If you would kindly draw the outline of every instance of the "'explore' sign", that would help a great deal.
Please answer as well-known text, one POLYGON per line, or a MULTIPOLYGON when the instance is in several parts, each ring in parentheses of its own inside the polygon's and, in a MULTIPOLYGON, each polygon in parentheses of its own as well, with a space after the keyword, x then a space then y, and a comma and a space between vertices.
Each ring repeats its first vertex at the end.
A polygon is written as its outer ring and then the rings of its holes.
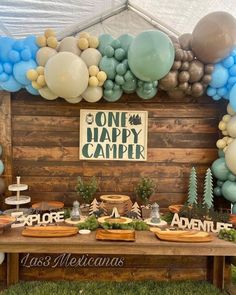
POLYGON ((147 123, 148 113, 145 111, 138 111, 100 110, 84 109, 80 111, 80 159, 87 160, 112 160, 135 161, 145 161, 147 158, 147 123))

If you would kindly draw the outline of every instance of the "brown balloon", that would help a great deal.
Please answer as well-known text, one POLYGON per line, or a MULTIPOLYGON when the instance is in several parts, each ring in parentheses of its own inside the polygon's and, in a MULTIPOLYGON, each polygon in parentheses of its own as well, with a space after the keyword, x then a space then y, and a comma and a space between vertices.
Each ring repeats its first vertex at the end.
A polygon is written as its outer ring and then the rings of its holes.
POLYGON ((192 91, 192 89, 191 85, 189 85, 186 91, 186 94, 191 95, 192 91))
POLYGON ((184 51, 181 49, 177 49, 175 52, 175 60, 179 61, 182 60, 184 55, 184 51))
POLYGON ((183 62, 181 66, 181 70, 188 70, 189 68, 189 63, 190 62, 187 61, 183 62))
POLYGON ((181 46, 181 48, 185 50, 189 50, 191 47, 192 34, 188 33, 186 33, 182 35, 179 38, 179 42, 181 46))
POLYGON ((203 63, 197 60, 193 60, 195 61, 190 62, 189 71, 190 77, 189 82, 191 83, 195 82, 200 81, 204 73, 204 67, 203 63))
POLYGON ((4 179, 2 178, 0 178, 0 194, 3 194, 6 189, 6 185, 4 179))
POLYGON ((198 82, 196 82, 192 85, 191 89, 192 91, 192 95, 197 97, 202 95, 204 90, 204 88, 202 84, 198 82))
POLYGON ((185 96, 185 94, 182 90, 178 89, 174 89, 176 90, 169 91, 167 92, 169 96, 170 97, 176 99, 184 98, 185 96))
POLYGON ((202 79, 202 82, 207 85, 210 83, 212 78, 211 79, 211 75, 207 74, 205 74, 202 79))
POLYGON ((177 78, 177 73, 178 75, 177 71, 170 71, 168 74, 159 81, 159 85, 162 89, 167 91, 173 89, 177 86, 178 83, 177 78))
POLYGON ((208 65, 205 65, 205 73, 207 74, 211 74, 212 73, 214 69, 214 65, 210 64, 206 64, 208 65))
POLYGON ((183 52, 183 56, 182 61, 185 61, 183 62, 188 61, 188 57, 189 57, 188 53, 189 52, 184 50, 183 52))
POLYGON ((195 27, 192 34, 192 39, 191 46, 193 51, 198 59, 205 63, 215 63, 228 55, 233 48, 235 42, 236 30, 236 21, 233 16, 226 12, 214 12, 207 15, 200 20, 195 27))
POLYGON ((188 60, 189 62, 193 60, 194 59, 194 55, 192 51, 187 51, 188 56, 188 60))
POLYGON ((173 70, 177 70, 180 69, 180 68, 182 64, 182 62, 180 61, 174 61, 174 62, 171 69, 173 70))
POLYGON ((190 77, 190 75, 188 71, 181 71, 178 76, 178 79, 180 83, 188 82, 190 77))
POLYGON ((185 82, 180 84, 179 83, 178 88, 184 91, 186 91, 187 90, 189 86, 188 82, 185 82))

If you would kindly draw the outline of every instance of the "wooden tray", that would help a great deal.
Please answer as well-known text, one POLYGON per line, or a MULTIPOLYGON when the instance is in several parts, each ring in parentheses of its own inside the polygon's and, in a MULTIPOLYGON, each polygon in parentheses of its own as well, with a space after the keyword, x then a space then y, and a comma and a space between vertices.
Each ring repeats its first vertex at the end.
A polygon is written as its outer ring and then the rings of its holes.
POLYGON ((132 222, 133 220, 129 218, 125 217, 113 218, 109 216, 105 216, 98 218, 98 222, 100 223, 104 223, 107 222, 113 224, 111 223, 123 224, 127 224, 132 222))
POLYGON ((197 243, 206 242, 210 242, 214 239, 213 238, 209 233, 201 231, 167 231, 162 231, 161 229, 155 228, 155 231, 153 228, 152 230, 155 234, 160 240, 178 242, 197 243))
POLYGON ((133 230, 112 230, 98 229, 96 232, 96 239, 98 240, 117 241, 126 241, 128 242, 135 241, 135 231, 133 230))
POLYGON ((63 202, 55 201, 47 201, 49 202, 45 201, 47 202, 42 202, 34 203, 32 206, 32 208, 36 210, 43 211, 58 210, 64 208, 64 204, 63 202))
POLYGON ((13 217, 9 215, 0 215, 0 229, 4 229, 2 228, 9 226, 17 220, 13 217))
POLYGON ((27 227, 22 231, 22 235, 28 237, 48 238, 53 237, 65 237, 74 235, 78 233, 78 228, 74 227, 64 226, 47 226, 45 227, 27 227))

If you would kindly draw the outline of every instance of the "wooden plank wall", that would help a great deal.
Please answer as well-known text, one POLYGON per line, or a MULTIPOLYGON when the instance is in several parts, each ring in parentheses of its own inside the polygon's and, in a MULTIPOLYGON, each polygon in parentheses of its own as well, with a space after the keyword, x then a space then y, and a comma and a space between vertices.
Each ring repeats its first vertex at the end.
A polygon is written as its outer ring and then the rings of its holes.
POLYGON ((134 198, 133 188, 141 176, 150 177, 157 181, 158 190, 153 199, 157 200, 161 207, 166 207, 170 204, 181 203, 185 200, 187 191, 189 171, 192 166, 196 166, 200 180, 200 193, 202 189, 202 181, 205 171, 217 157, 217 151, 215 147, 215 143, 218 137, 218 124, 220 116, 225 112, 225 104, 213 101, 205 96, 195 100, 191 98, 177 99, 170 98, 164 93, 159 93, 156 98, 149 101, 145 101, 133 95, 125 95, 118 103, 109 103, 103 100, 97 104, 83 103, 72 105, 61 99, 50 101, 30 95, 25 92, 18 92, 12 96, 12 116, 13 176, 22 175, 22 182, 29 184, 29 192, 33 202, 45 200, 62 200, 67 205, 71 205, 76 196, 75 190, 76 180, 78 175, 88 178, 94 175, 98 178, 100 188, 97 196, 108 193, 120 193, 127 194, 134 198), (81 108, 145 110, 149 112, 148 133, 148 162, 92 161, 79 161, 79 113, 81 108))

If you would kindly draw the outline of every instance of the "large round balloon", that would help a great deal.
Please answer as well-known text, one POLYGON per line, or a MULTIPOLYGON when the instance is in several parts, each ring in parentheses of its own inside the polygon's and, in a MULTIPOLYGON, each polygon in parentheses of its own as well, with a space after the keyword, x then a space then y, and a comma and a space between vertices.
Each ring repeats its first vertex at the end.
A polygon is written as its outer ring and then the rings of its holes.
POLYGON ((225 158, 222 157, 214 161, 211 168, 213 175, 218 179, 222 181, 226 181, 228 178, 229 172, 230 172, 226 164, 225 158))
POLYGON ((50 58, 56 54, 57 54, 57 51, 54 49, 50 47, 44 47, 40 48, 37 52, 36 56, 36 60, 38 64, 38 65, 43 66, 45 66, 47 62, 50 58))
POLYGON ((81 51, 78 47, 77 45, 78 41, 78 39, 72 36, 71 36, 64 38, 60 43, 58 52, 69 52, 73 53, 77 55, 80 55, 81 51))
POLYGON ((59 96, 66 98, 70 97, 71 98, 80 96, 84 92, 88 85, 89 73, 86 65, 82 59, 76 55, 72 53, 68 52, 60 52, 49 59, 45 67, 45 78, 47 85, 50 89, 53 92, 59 96))
POLYGON ((195 27, 192 34, 192 49, 198 59, 206 63, 215 63, 228 55, 232 49, 235 41, 236 31, 236 22, 233 16, 226 12, 214 12, 207 15, 200 20, 195 27))
POLYGON ((98 66, 100 61, 102 57, 101 53, 96 49, 94 48, 88 48, 82 52, 80 56, 86 64, 88 68, 89 67, 93 65, 94 65, 98 66))
POLYGON ((228 180, 229 181, 224 182, 223 186, 222 187, 222 193, 225 198, 232 203, 235 203, 236 201, 236 182, 232 182, 228 180))
POLYGON ((234 139, 229 145, 225 153, 225 159, 227 166, 233 174, 236 174, 236 139, 234 139))
POLYGON ((99 101, 101 99, 103 95, 103 91, 102 87, 93 87, 89 86, 82 95, 82 96, 87 102, 91 102, 91 103, 99 101))
POLYGON ((20 61, 20 62, 15 64, 13 68, 13 71, 14 77, 16 80, 18 82, 26 86, 27 85, 28 85, 32 82, 27 78, 26 74, 29 69, 32 69, 37 67, 37 65, 35 61, 31 59, 32 60, 26 61, 20 61))
POLYGON ((4 82, 1 82, 0 85, 2 88, 3 89, 9 92, 16 92, 20 90, 23 85, 21 84, 17 81, 16 80, 13 76, 10 76, 8 80, 4 82))
POLYGON ((164 33, 158 30, 153 31, 148 31, 140 33, 133 41, 130 46, 128 52, 128 61, 130 68, 135 75, 137 77, 141 80, 148 81, 153 81, 158 80, 165 76, 170 70, 173 64, 174 60, 174 48, 172 43, 169 37, 164 33))
POLYGON ((44 87, 38 90, 40 95, 44 98, 48 100, 53 100, 59 97, 58 96, 58 95, 54 93, 47 87, 44 87))

